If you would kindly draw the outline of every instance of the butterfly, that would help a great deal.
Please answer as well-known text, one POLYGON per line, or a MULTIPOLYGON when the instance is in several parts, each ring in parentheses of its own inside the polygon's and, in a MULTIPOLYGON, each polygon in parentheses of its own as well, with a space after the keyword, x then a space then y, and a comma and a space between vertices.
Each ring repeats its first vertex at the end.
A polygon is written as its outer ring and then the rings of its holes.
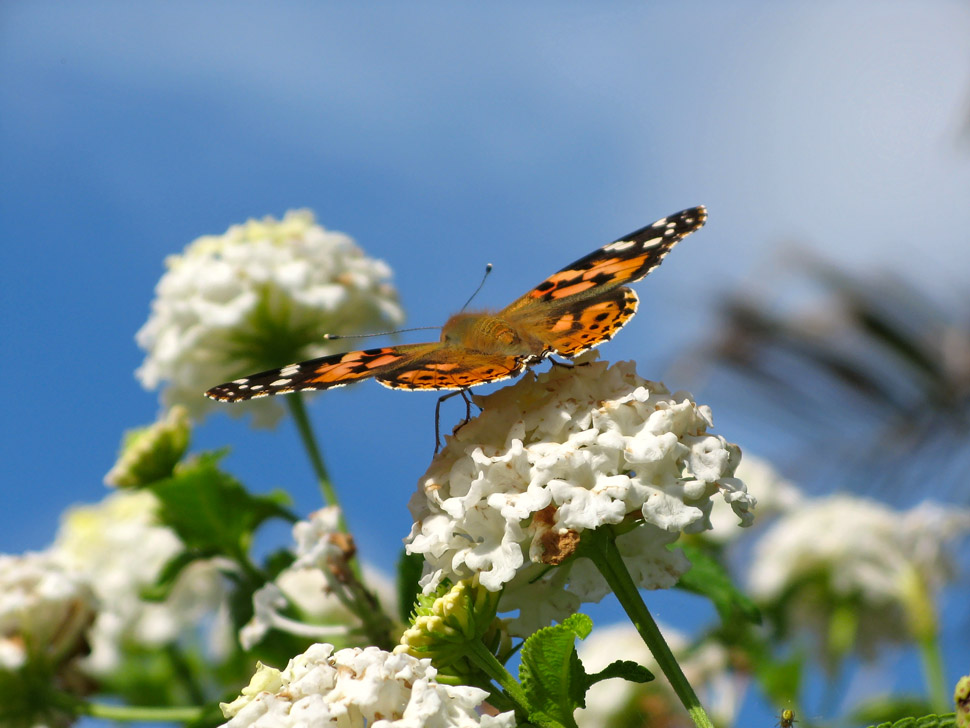
POLYGON ((512 377, 552 354, 568 360, 610 339, 634 316, 639 302, 635 292, 623 284, 638 281, 655 269, 678 242, 704 225, 708 215, 701 205, 670 215, 615 241, 570 264, 498 312, 461 312, 450 317, 441 329, 440 341, 374 348, 331 355, 247 376, 209 389, 205 395, 215 400, 233 402, 304 390, 325 390, 372 377, 388 388, 410 390, 459 390, 512 377))

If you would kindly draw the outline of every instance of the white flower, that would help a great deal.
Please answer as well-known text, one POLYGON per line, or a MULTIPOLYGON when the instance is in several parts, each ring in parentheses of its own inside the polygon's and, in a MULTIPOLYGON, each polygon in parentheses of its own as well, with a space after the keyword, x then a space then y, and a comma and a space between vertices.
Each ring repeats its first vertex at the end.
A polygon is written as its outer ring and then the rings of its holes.
MULTIPOLYGON (((148 355, 136 374, 146 388, 155 389, 165 380, 169 382, 162 398, 167 406, 182 403, 196 420, 216 405, 201 395, 208 388, 241 375, 339 350, 322 340, 325 333, 348 334, 392 327, 404 320, 384 262, 366 257, 349 236, 322 228, 309 210, 289 211, 280 222, 270 217, 233 226, 224 235, 200 237, 179 254, 166 259, 167 271, 157 285, 151 315, 135 338, 148 355)), ((271 398, 224 409, 236 413, 252 411, 262 424, 273 423, 282 410, 271 398)))
POLYGON ((140 598, 140 590, 154 583, 167 561, 181 551, 183 545, 173 531, 158 523, 156 516, 157 500, 148 490, 115 492, 98 504, 72 508, 64 516, 51 553, 59 563, 91 584, 101 605, 97 618, 88 635, 92 652, 85 660, 85 670, 94 675, 107 674, 117 668, 121 659, 121 643, 126 638, 143 645, 156 646, 170 642, 197 624, 220 605, 224 592, 224 586, 216 564, 210 561, 194 563, 184 569, 165 602, 147 602, 140 598))
POLYGON ((97 605, 95 596, 83 577, 71 573, 53 558, 50 551, 17 555, 0 554, 0 669, 18 670, 34 653, 58 663, 66 661, 80 653, 84 647, 84 633, 94 618, 97 605))
MULTIPOLYGON (((239 633, 240 644, 247 650, 260 642, 271 629, 319 640, 324 638, 334 641, 351 633, 351 629, 359 626, 359 619, 335 594, 330 581, 333 577, 330 560, 339 557, 341 563, 335 568, 343 568, 343 552, 339 542, 347 538, 338 531, 339 507, 325 507, 311 514, 308 520, 296 523, 292 530, 296 548, 296 558, 291 566, 281 572, 273 582, 269 582, 253 594, 254 615, 239 633), (286 611, 296 611, 300 619, 287 616, 286 611)), ((367 564, 362 564, 364 583, 377 597, 385 611, 396 602, 396 592, 393 582, 386 574, 367 564)))
MULTIPOLYGON (((759 525, 773 516, 787 513, 798 507, 803 499, 801 492, 796 486, 781 476, 769 462, 754 456, 746 452, 735 473, 735 477, 742 481, 748 493, 757 503, 755 523, 759 525)), ((739 535, 737 517, 725 501, 716 500, 710 517, 713 528, 704 534, 705 538, 718 543, 726 543, 732 541, 739 535)))
POLYGON ((844 495, 807 502, 775 523, 757 544, 749 577, 752 594, 763 603, 782 599, 788 622, 816 634, 815 643, 828 649, 830 619, 839 608, 849 609, 857 626, 850 643, 835 647, 856 649, 867 658, 881 643, 896 642, 913 636, 914 621, 928 617, 918 613, 952 575, 952 566, 945 549, 947 542, 970 529, 970 511, 926 502, 906 512, 895 511, 880 502, 844 495))
MULTIPOLYGON (((682 554, 666 549, 681 534, 708 530, 712 499, 716 494, 728 502, 742 523, 750 523, 752 502, 740 481, 731 477, 741 455, 737 447, 710 433, 711 417, 708 407, 696 405, 688 393, 670 394, 662 385, 639 378, 630 362, 609 366, 604 362, 592 361, 572 367, 555 367, 537 376, 529 373, 517 383, 477 400, 483 413, 456 432, 422 478, 409 506, 415 521, 407 541, 408 551, 423 554, 431 568, 421 582, 427 594, 445 578, 456 581, 478 574, 483 585, 492 591, 532 581, 548 567, 569 557, 583 531, 634 519, 642 523, 617 541, 638 586, 652 589, 672 586, 690 565, 682 554)), ((605 582, 584 559, 577 560, 568 579, 553 569, 545 583, 531 586, 547 591, 542 599, 506 593, 522 611, 519 619, 540 626, 582 601, 596 601, 608 592, 605 582), (546 610, 542 617, 524 612, 546 610)))
MULTIPOLYGON (((586 693, 586 708, 578 711, 575 717, 580 728, 601 728, 605 726, 643 724, 687 727, 693 724, 673 690, 662 674, 655 660, 631 624, 596 626, 587 639, 578 644, 578 654, 587 673, 596 673, 618 659, 635 661, 654 673, 656 680, 646 684, 635 684, 618 678, 597 683, 586 693)), ((702 703, 717 725, 731 725, 736 717, 743 699, 747 679, 730 672, 728 652, 720 645, 709 641, 692 649, 686 635, 660 624, 662 634, 675 655, 689 683, 694 687, 702 703)))
POLYGON ((515 725, 512 712, 495 717, 479 716, 475 710, 488 695, 485 691, 473 687, 440 685, 435 681, 436 672, 427 659, 419 660, 408 655, 383 652, 375 647, 346 649, 335 652, 330 644, 316 644, 290 662, 283 671, 260 665, 250 684, 234 702, 220 706, 228 720, 227 728, 278 728, 312 726, 339 726, 343 728, 453 728, 479 726, 491 728, 510 728, 515 725))
POLYGON ((324 569, 331 565, 332 560, 342 558, 344 553, 339 531, 340 509, 334 505, 317 510, 311 514, 308 520, 296 522, 292 528, 293 537, 296 547, 296 559, 292 567, 300 569, 313 568, 324 569))

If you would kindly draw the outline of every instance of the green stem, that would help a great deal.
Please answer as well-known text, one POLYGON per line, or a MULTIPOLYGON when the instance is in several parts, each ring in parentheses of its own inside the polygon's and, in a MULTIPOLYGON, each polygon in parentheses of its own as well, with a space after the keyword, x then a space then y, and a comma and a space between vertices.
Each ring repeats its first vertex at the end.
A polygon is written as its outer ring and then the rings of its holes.
POLYGON ((604 577, 649 649, 683 705, 698 728, 713 728, 713 723, 702 707, 692 687, 687 680, 641 597, 637 587, 629 573, 616 546, 614 533, 611 527, 603 526, 598 529, 584 533, 580 555, 590 558, 604 577))
POLYGON ((952 706, 945 681, 943 661, 939 645, 939 622, 932 590, 919 570, 911 566, 901 577, 900 590, 902 600, 905 607, 910 630, 918 644, 923 668, 924 677, 932 705, 938 712, 944 712, 952 706))
POLYGON ((948 700, 946 687, 943 662, 938 640, 934 637, 918 640, 920 654, 923 665, 924 676, 930 696, 931 704, 934 709, 942 713, 952 708, 952 704, 948 700))
POLYGON ((155 707, 111 705, 90 702, 86 702, 79 705, 77 709, 80 714, 108 720, 132 722, 179 722, 184 723, 196 720, 203 714, 203 707, 155 707))
MULTIPOLYGON (((350 580, 344 585, 347 591, 350 610, 359 617, 366 633, 373 643, 382 648, 389 649, 393 642, 390 636, 392 622, 383 612, 376 597, 364 585, 362 570, 358 559, 351 557, 346 562, 350 572, 350 580)), ((336 506, 339 510, 338 527, 341 532, 351 535, 336 491, 329 476, 301 394, 298 392, 285 397, 316 475, 325 503, 329 506, 336 506)))
POLYGON ((185 689, 190 700, 194 703, 201 704, 205 702, 205 695, 198 683, 191 665, 179 648, 174 644, 167 644, 164 650, 172 666, 175 677, 185 689))
POLYGON ((504 666, 485 646, 481 641, 475 640, 468 643, 470 659, 502 688, 506 695, 513 703, 517 714, 524 719, 529 715, 528 707, 529 703, 524 690, 517 680, 508 672, 504 666))
MULTIPOLYGON (((311 425, 302 396, 299 392, 285 397, 298 430, 305 449, 309 457, 316 476, 326 505, 340 507, 339 499, 328 473, 318 444, 311 425)), ((343 510, 341 506, 339 518, 339 527, 341 531, 348 533, 343 510)))

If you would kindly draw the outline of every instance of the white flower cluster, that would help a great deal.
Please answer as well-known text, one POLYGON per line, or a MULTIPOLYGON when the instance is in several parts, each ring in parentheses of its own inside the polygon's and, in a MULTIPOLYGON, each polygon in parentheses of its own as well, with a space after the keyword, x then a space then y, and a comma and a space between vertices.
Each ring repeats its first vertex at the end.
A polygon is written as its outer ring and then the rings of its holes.
MULTIPOLYGON (((599 728, 616 725, 639 725, 647 721, 652 725, 693 726, 669 683, 662 677, 645 685, 616 679, 596 683, 586 694, 586 707, 576 712, 575 719, 580 728, 599 728), (642 705, 649 705, 649 715, 635 714, 642 705)), ((693 649, 687 637, 673 628, 659 625, 664 638, 677 658, 682 670, 716 725, 733 725, 740 709, 749 680, 747 676, 733 674, 729 667, 729 655, 724 646, 709 641, 693 649)), ((578 653, 585 670, 592 675, 618 659, 633 660, 659 676, 660 670, 654 658, 633 626, 629 624, 596 626, 592 633, 578 645, 578 653)))
POLYGON ((445 578, 456 581, 478 574, 482 585, 494 592, 509 584, 501 610, 521 609, 515 633, 527 633, 575 610, 581 601, 597 601, 609 591, 605 581, 586 559, 575 560, 570 569, 553 569, 541 582, 534 579, 551 564, 558 564, 572 553, 583 530, 634 520, 641 524, 616 540, 637 585, 646 589, 671 587, 690 565, 683 554, 666 549, 682 533, 696 533, 710 528, 709 516, 714 495, 728 501, 742 523, 750 523, 753 501, 733 474, 741 455, 737 447, 710 433, 711 413, 685 393, 670 394, 662 385, 639 378, 631 361, 614 365, 588 360, 572 368, 554 367, 538 376, 529 373, 517 383, 477 400, 483 413, 456 432, 422 478, 409 506, 415 521, 407 541, 408 552, 423 554, 431 568, 421 582, 427 594, 445 578))
POLYGON ((157 499, 149 491, 120 491, 110 495, 98 504, 72 508, 65 515, 53 546, 49 551, 51 558, 91 586, 99 601, 97 617, 87 636, 92 652, 84 661, 84 671, 94 675, 108 674, 119 666, 122 641, 128 639, 147 646, 158 646, 172 641, 221 606, 225 587, 216 565, 212 561, 196 562, 183 571, 164 602, 147 602, 140 598, 141 590, 154 583, 166 562, 181 550, 182 545, 176 534, 156 521, 157 499))
POLYGON ((954 570, 945 548, 949 541, 970 531, 970 511, 927 502, 902 513, 878 502, 846 495, 808 501, 778 521, 757 544, 748 580, 753 596, 765 603, 784 597, 790 621, 825 636, 833 605, 849 604, 859 627, 851 646, 869 656, 881 642, 898 641, 912 635, 914 598, 916 604, 929 602, 929 596, 947 582, 954 570))
MULTIPOLYGON (((339 508, 332 506, 313 512, 307 520, 296 523, 292 530, 296 548, 296 558, 293 564, 253 594, 254 616, 240 631, 239 640, 244 649, 250 649, 261 641, 272 628, 313 639, 335 639, 348 635, 360 621, 335 594, 330 583, 332 576, 328 560, 335 556, 342 557, 342 551, 335 536, 339 536, 339 508), (286 615, 287 610, 295 607, 301 618, 299 621, 286 615)), ((364 581, 375 593, 384 609, 394 604, 396 596, 394 584, 386 574, 364 563, 363 568, 364 581)))
MULTIPOLYGON (((206 389, 238 376, 335 351, 322 338, 324 334, 349 334, 394 327, 404 319, 390 280, 390 269, 381 261, 367 257, 349 236, 318 226, 310 210, 289 211, 280 222, 270 217, 233 226, 224 235, 200 237, 179 254, 166 259, 167 270, 156 287, 151 316, 137 334, 137 342, 148 354, 136 374, 146 388, 155 389, 165 380, 169 383, 163 397, 166 406, 182 403, 197 420, 215 405, 201 395, 206 389)), ((231 412, 251 411, 261 424, 272 424, 282 411, 270 398, 232 408, 231 412)))
POLYGON ((516 724, 512 712, 494 717, 478 715, 476 710, 488 696, 486 692, 475 687, 441 685, 435 681, 436 671, 427 659, 419 660, 408 655, 383 652, 375 647, 345 649, 335 652, 329 644, 316 644, 290 662, 283 671, 260 665, 250 684, 235 701, 221 706, 228 721, 225 728, 279 728, 313 726, 339 726, 343 728, 510 728, 516 724))
POLYGON ((0 554, 0 669, 17 670, 28 660, 28 650, 38 651, 46 658, 60 664, 78 655, 84 647, 84 634, 94 617, 97 606, 96 598, 85 580, 71 573, 53 558, 48 551, 18 555, 0 554))

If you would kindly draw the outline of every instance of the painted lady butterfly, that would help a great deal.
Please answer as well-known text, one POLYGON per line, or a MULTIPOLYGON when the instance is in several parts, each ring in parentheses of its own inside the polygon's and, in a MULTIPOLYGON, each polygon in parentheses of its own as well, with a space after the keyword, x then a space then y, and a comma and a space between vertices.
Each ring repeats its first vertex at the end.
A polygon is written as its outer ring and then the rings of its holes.
POLYGON ((442 327, 440 341, 384 347, 327 356, 244 377, 209 389, 205 395, 215 400, 232 402, 303 390, 323 390, 373 377, 386 387, 410 390, 459 390, 512 377, 549 355, 571 358, 612 338, 635 314, 639 299, 634 291, 622 285, 640 280, 657 267, 676 243, 705 224, 707 213, 702 205, 676 213, 606 245, 557 272, 499 312, 463 312, 452 316, 442 327))

